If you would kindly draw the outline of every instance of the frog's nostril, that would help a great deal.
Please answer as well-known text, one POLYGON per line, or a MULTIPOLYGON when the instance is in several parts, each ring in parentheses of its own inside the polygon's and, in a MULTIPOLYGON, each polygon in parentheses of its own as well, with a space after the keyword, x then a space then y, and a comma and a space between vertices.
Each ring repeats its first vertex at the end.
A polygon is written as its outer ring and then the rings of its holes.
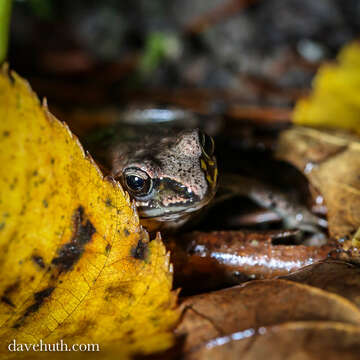
POLYGON ((209 157, 213 155, 215 146, 214 143, 214 141, 212 137, 201 131, 199 131, 199 136, 202 149, 206 156, 207 155, 209 157))

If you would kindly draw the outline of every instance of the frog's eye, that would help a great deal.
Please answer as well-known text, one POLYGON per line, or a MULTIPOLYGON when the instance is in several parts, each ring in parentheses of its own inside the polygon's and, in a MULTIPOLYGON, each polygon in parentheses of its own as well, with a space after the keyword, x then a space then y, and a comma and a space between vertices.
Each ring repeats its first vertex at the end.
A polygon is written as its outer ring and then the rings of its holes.
POLYGON ((124 178, 124 182, 128 190, 135 195, 146 195, 151 190, 151 186, 152 182, 148 174, 144 171, 137 168, 126 168, 123 173, 124 178))
POLYGON ((213 155, 214 153, 214 147, 215 149, 214 141, 212 137, 200 131, 199 133, 200 137, 200 141, 203 152, 209 157, 213 155))

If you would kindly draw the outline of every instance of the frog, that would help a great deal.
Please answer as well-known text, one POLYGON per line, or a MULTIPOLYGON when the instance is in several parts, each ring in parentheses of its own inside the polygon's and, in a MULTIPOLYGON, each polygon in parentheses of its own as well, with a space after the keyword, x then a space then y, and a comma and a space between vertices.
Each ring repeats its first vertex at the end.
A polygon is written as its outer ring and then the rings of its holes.
POLYGON ((118 118, 115 124, 94 132, 85 138, 84 143, 105 174, 118 181, 129 194, 137 209, 141 223, 148 231, 176 232, 193 219, 202 219, 197 215, 231 197, 246 196, 265 209, 269 209, 283 219, 285 228, 294 229, 317 233, 319 228, 327 228, 327 222, 311 213, 303 206, 287 196, 284 192, 255 179, 234 174, 222 174, 219 182, 214 139, 206 132, 218 131, 219 124, 212 118, 202 122, 193 112, 179 108, 163 108, 132 106, 118 113, 118 118), (221 193, 214 199, 219 187, 221 193))
POLYGON ((218 172, 215 154, 215 145, 212 137, 196 126, 197 122, 187 120, 194 118, 180 110, 158 109, 129 109, 122 112, 120 117, 114 125, 93 133, 85 139, 85 144, 89 151, 106 175, 121 183, 122 187, 126 190, 135 204, 142 224, 149 232, 160 231, 174 231, 185 224, 205 207, 214 198, 218 184, 218 172))

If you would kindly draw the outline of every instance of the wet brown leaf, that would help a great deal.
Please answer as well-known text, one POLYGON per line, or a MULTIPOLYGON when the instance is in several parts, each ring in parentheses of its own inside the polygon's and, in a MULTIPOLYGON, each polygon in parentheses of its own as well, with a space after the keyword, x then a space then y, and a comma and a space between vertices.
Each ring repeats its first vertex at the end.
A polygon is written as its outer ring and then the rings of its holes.
POLYGON ((327 291, 337 294, 346 298, 354 303, 360 308, 360 266, 341 261, 334 260, 330 260, 321 261, 303 268, 293 273, 283 277, 282 278, 298 282, 320 288, 327 291))
POLYGON ((250 330, 234 333, 229 336, 221 337, 213 339, 197 349, 186 358, 188 360, 193 359, 200 360, 204 359, 209 360, 218 360, 223 359, 230 360, 234 359, 251 360, 265 359, 270 360, 317 360, 321 359, 332 360, 355 360, 359 358, 360 348, 360 327, 342 323, 334 322, 291 322, 283 324, 259 329, 258 331, 250 330))
POLYGON ((175 284, 188 291, 197 292, 203 289, 215 289, 228 284, 237 284, 250 278, 265 279, 287 274, 300 268, 327 257, 333 246, 329 245, 320 247, 296 245, 279 245, 273 244, 274 240, 279 242, 297 233, 295 231, 285 230, 283 231, 259 232, 235 231, 221 231, 208 233, 196 232, 189 233, 175 239, 170 243, 172 262, 175 268, 175 284))
POLYGON ((337 295, 310 286, 283 280, 260 280, 243 284, 232 288, 187 298, 182 304, 183 312, 182 320, 177 329, 178 335, 187 335, 184 349, 186 354, 191 354, 210 340, 250 329, 258 329, 262 327, 297 321, 332 321, 360 326, 360 310, 349 301, 337 295))

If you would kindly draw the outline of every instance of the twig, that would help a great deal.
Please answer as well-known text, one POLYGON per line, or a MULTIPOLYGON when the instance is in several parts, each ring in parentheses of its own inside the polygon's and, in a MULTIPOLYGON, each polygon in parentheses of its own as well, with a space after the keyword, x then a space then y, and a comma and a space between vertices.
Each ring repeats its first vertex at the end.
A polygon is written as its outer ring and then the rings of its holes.
POLYGON ((278 123, 291 123, 292 110, 290 108, 270 107, 252 106, 248 106, 232 105, 226 113, 227 116, 238 119, 245 119, 253 122, 254 123, 261 123, 261 124, 277 122, 278 123))
POLYGON ((10 20, 11 10, 12 0, 1 0, 0 3, 0 63, 1 63, 6 59, 8 44, 8 35, 10 20))

